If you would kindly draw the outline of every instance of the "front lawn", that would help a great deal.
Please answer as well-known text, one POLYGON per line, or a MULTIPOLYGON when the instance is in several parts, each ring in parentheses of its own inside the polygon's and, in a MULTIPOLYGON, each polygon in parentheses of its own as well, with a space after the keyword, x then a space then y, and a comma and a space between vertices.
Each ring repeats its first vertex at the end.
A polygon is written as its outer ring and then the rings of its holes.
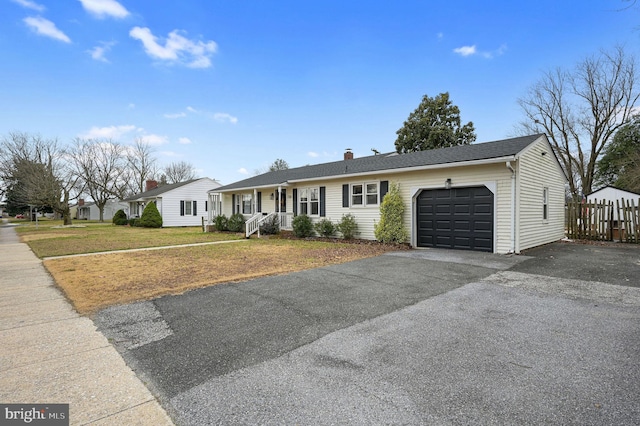
POLYGON ((205 233, 198 227, 162 228, 158 229, 121 226, 117 226, 107 223, 77 221, 70 227, 63 227, 61 221, 54 221, 40 220, 37 228, 34 222, 29 222, 16 228, 21 240, 30 246, 34 253, 40 258, 65 255, 153 247, 243 239, 243 234, 221 233, 205 233))
POLYGON ((252 239, 237 243, 98 255, 45 260, 44 264, 79 312, 83 314, 91 314, 104 307, 152 298, 167 294, 179 294, 189 290, 219 283, 248 280, 254 278, 303 270, 375 256, 400 248, 394 246, 371 243, 354 244, 339 242, 273 239, 252 239))

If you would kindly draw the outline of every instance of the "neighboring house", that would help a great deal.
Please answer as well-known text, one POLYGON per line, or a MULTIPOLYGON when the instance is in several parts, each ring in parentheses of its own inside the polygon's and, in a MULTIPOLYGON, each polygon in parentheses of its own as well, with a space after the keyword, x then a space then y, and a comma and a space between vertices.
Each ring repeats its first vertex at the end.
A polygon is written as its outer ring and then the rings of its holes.
POLYGON ((599 203, 603 201, 613 203, 614 220, 619 220, 616 202, 617 201, 621 203, 623 198, 626 201, 632 201, 637 206, 640 202, 640 194, 616 188, 612 186, 606 186, 591 193, 586 196, 587 201, 592 202, 597 202, 599 203))
POLYGON ((217 214, 242 213, 247 219, 247 229, 254 229, 255 223, 267 215, 278 214, 283 229, 290 229, 292 216, 307 213, 314 222, 326 217, 336 223, 346 214, 352 214, 356 219, 361 238, 374 239, 374 224, 380 221, 380 204, 391 182, 398 182, 405 206, 404 221, 413 247, 436 247, 477 250, 500 253, 518 253, 522 250, 561 239, 564 235, 565 176, 545 134, 540 134, 492 142, 402 154, 383 154, 354 159, 350 149, 345 153, 344 160, 266 173, 209 191, 211 209, 209 216, 210 224, 217 214))
POLYGON ((205 177, 178 183, 157 186, 157 181, 147 180, 146 185, 146 191, 123 200, 129 205, 129 217, 139 217, 143 212, 145 206, 150 202, 154 202, 163 219, 163 227, 190 226, 197 226, 202 224, 202 218, 207 218, 209 208, 207 191, 221 186, 218 181, 205 177))
MULTIPOLYGON (((79 199, 77 209, 76 218, 82 220, 100 220, 100 212, 98 206, 93 202, 89 203, 85 203, 83 199, 79 199)), ((104 205, 103 218, 104 221, 111 221, 116 212, 121 209, 126 213, 128 213, 129 205, 127 203, 116 200, 110 200, 104 205)))

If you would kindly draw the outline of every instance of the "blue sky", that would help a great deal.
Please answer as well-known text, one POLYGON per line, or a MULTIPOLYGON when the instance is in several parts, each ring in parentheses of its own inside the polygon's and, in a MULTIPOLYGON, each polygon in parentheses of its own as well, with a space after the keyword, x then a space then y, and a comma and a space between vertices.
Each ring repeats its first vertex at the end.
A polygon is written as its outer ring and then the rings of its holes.
POLYGON ((571 66, 588 55, 621 44, 640 58, 640 5, 627 9, 624 0, 516 2, 512 0, 466 1, 385 1, 311 0, 307 1, 209 0, 160 1, 108 0, 0 0, 0 112, 0 136, 15 131, 35 133, 67 143, 76 137, 111 138, 128 145, 138 136, 152 144, 160 165, 179 160, 193 163, 199 175, 215 178, 225 184, 244 179, 281 157, 293 167, 342 159, 345 148, 352 148, 356 157, 370 155, 372 147, 382 152, 393 151, 396 132, 424 96, 449 91, 453 103, 460 107, 463 122, 474 121, 479 143, 511 136, 522 115, 516 102, 546 69, 571 66))

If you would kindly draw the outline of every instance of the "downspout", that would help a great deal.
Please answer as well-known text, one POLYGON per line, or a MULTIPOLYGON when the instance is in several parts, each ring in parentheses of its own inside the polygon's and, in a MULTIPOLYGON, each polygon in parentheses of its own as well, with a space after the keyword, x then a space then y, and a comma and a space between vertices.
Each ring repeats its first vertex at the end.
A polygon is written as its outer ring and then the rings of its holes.
POLYGON ((516 235, 515 231, 516 225, 516 196, 516 173, 510 161, 506 161, 506 166, 511 172, 511 199, 512 203, 511 208, 511 247, 510 254, 516 254, 516 235))

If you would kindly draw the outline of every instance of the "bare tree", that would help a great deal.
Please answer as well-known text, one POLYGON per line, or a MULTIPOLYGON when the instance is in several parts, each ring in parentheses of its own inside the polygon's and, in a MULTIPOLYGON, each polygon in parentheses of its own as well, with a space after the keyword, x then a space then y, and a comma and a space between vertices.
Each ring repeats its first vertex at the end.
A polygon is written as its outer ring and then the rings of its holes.
POLYGON ((108 201, 124 198, 128 183, 126 179, 126 159, 124 155, 124 147, 110 140, 93 140, 75 139, 72 148, 68 151, 76 173, 84 180, 86 190, 95 203, 99 210, 99 221, 104 222, 104 209, 108 201))
POLYGON ((195 167, 190 163, 183 161, 178 162, 173 162, 166 166, 165 166, 163 170, 166 181, 168 184, 187 181, 196 178, 195 167))
POLYGON ((611 52, 603 51, 582 61, 571 72, 559 69, 545 73, 541 79, 529 89, 527 95, 518 101, 525 114, 526 120, 521 124, 521 128, 528 133, 546 133, 569 179, 570 190, 573 196, 591 193, 597 160, 606 145, 611 139, 619 127, 629 120, 640 95, 636 87, 638 82, 635 58, 627 55, 622 47, 617 47, 611 52))
POLYGON ((156 164, 156 159, 153 155, 153 148, 141 138, 137 138, 134 142, 134 146, 127 149, 126 154, 128 170, 128 180, 131 193, 139 193, 145 191, 145 184, 146 180, 154 178, 158 171, 156 164))
POLYGON ((69 202, 80 194, 83 190, 81 181, 70 165, 69 158, 59 146, 56 140, 44 139, 37 135, 30 135, 26 133, 15 132, 2 139, 2 148, 0 162, 0 173, 4 181, 10 183, 14 194, 19 202, 36 207, 49 207, 62 216, 66 226, 72 224, 69 202))

